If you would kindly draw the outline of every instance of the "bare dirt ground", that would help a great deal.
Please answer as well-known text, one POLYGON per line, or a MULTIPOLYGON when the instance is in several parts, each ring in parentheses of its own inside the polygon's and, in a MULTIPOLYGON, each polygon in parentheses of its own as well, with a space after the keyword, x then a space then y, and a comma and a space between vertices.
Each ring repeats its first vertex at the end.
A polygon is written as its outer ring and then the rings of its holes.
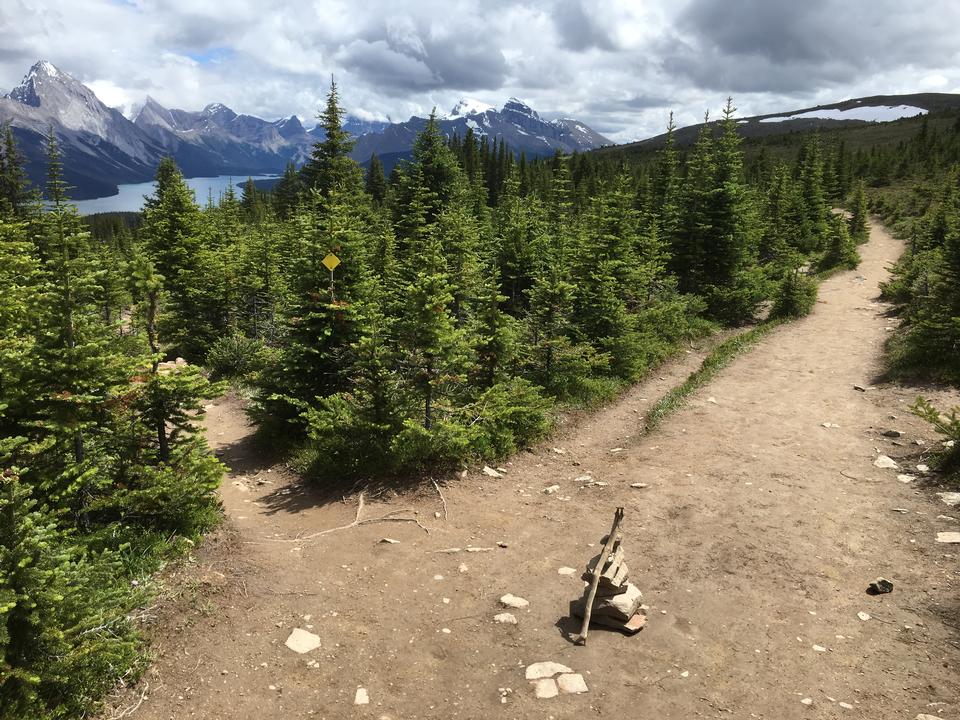
MULTIPOLYGON (((893 327, 876 289, 902 245, 874 226, 859 269, 826 280, 813 315, 779 329, 734 363, 651 436, 641 434, 645 409, 699 364, 702 354, 692 353, 667 366, 602 412, 568 423, 547 443, 504 464, 506 475, 498 480, 479 473, 440 478, 447 514, 432 484, 417 492, 366 501, 363 518, 400 510, 423 523, 387 522, 354 527, 300 542, 282 542, 354 521, 358 498, 323 504, 285 469, 260 464, 238 401, 226 398, 207 414, 208 437, 234 471, 222 486, 228 526, 197 550, 194 560, 170 575, 152 630, 156 661, 124 706, 143 700, 131 717, 147 719, 420 718, 728 717, 733 718, 914 718, 922 712, 950 720, 960 718, 960 547, 935 543, 937 531, 960 529, 960 509, 946 506, 934 495, 935 477, 899 483, 896 472, 873 466, 879 450, 911 469, 937 440, 907 409, 918 389, 875 383, 888 326, 893 327), (634 638, 594 629, 585 648, 569 643, 568 603, 583 591, 578 572, 595 552, 618 504, 626 507, 625 547, 632 578, 649 606, 648 626, 634 638), (551 659, 584 674, 589 693, 535 700, 522 666, 551 659), (492 622, 505 592, 530 600, 515 626, 492 622), (319 634, 322 647, 302 656, 283 646, 293 627, 319 634), (864 590, 879 574, 894 581, 893 593, 870 597, 864 590), (576 478, 589 474, 608 485, 583 488, 576 478), (366 688, 371 704, 354 706, 355 691, 366 688), (467 545, 492 549, 482 552, 438 553, 467 545), (897 441, 881 435, 891 427, 905 432, 897 441), (579 569, 574 576, 557 574, 562 565, 579 569), (548 496, 541 491, 554 483, 562 490, 548 496)), ((957 395, 927 390, 936 400, 958 403, 957 395)))

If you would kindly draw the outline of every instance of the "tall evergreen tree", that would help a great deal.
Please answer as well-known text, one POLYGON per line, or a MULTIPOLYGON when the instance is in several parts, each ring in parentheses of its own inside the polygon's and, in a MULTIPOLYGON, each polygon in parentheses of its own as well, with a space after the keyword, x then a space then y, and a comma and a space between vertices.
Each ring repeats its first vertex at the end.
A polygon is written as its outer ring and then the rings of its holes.
POLYGON ((324 111, 319 115, 320 125, 324 132, 324 138, 315 144, 310 158, 303 168, 302 173, 306 187, 315 190, 324 198, 328 197, 332 192, 349 193, 355 192, 361 185, 361 171, 357 164, 349 155, 354 145, 354 141, 350 134, 343 127, 344 111, 341 107, 336 82, 332 78, 324 111))

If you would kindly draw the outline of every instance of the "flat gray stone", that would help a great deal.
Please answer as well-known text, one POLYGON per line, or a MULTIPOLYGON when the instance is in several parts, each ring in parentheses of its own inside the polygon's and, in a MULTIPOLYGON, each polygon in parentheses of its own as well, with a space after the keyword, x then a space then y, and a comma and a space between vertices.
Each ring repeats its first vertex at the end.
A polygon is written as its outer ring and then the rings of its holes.
POLYGON ((881 453, 875 460, 873 464, 878 468, 885 469, 899 469, 898 464, 891 458, 881 453))
POLYGON ((300 654, 306 654, 320 647, 321 641, 319 636, 299 628, 295 628, 284 643, 291 650, 300 654))
POLYGON ((950 506, 955 506, 960 505, 960 492, 942 492, 940 493, 936 493, 938 497, 942 500, 942 502, 950 506))
POLYGON ((536 698, 541 699, 547 699, 555 697, 558 695, 558 690, 557 683, 551 678, 537 679, 533 684, 536 698))
POLYGON ((542 661, 528 665, 525 672, 525 676, 527 680, 537 680, 543 678, 550 678, 562 673, 573 673, 573 670, 566 666, 552 661, 542 661))
POLYGON ((559 691, 563 694, 579 694, 588 692, 588 688, 581 674, 577 673, 561 674, 556 681, 559 691))
POLYGON ((529 606, 529 601, 521 597, 510 594, 506 594, 500 598, 500 603, 506 607, 518 609, 522 609, 529 606))

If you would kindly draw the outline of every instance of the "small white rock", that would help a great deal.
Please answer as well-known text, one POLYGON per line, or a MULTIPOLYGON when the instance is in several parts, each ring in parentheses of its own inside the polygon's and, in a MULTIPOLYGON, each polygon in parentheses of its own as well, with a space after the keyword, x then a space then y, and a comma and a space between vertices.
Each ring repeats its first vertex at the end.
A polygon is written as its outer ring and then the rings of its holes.
POLYGON ((493 478, 499 478, 503 475, 496 470, 490 467, 485 465, 482 469, 483 474, 493 478))
POLYGON ((306 654, 320 647, 321 641, 319 636, 300 628, 296 628, 291 632, 284 644, 291 650, 299 654, 306 654))
POLYGON ((875 460, 873 464, 878 468, 885 469, 899 469, 898 464, 891 458, 881 453, 875 460))
POLYGON ((819 645, 814 645, 813 644, 812 649, 817 652, 825 652, 828 650, 824 647, 819 645))
POLYGON ((588 692, 588 688, 582 675, 578 673, 571 673, 569 674, 563 674, 558 677, 556 681, 560 692, 564 694, 579 694, 588 692))
POLYGON ((554 484, 543 489, 543 494, 551 495, 557 493, 560 489, 559 485, 554 484))
POLYGON ((519 623, 516 618, 513 614, 509 613, 500 613, 494 616, 494 622, 501 624, 511 624, 515 625, 519 623))
POLYGON ((573 670, 566 666, 552 661, 544 661, 529 664, 525 671, 525 676, 527 680, 535 680, 543 678, 550 678, 562 673, 573 673, 573 670))
POLYGON ((801 703, 808 706, 813 704, 813 702, 812 698, 807 697, 800 700, 801 703))
POLYGON ((521 597, 510 594, 506 594, 499 599, 500 603, 505 607, 520 609, 525 608, 529 606, 529 601, 521 597))
POLYGON ((647 483, 639 482, 634 482, 636 483, 631 483, 630 487, 636 489, 641 489, 646 488, 649 486, 647 483))
POLYGON ((850 704, 845 702, 840 702, 838 703, 839 707, 846 709, 853 709, 853 705, 850 704))
POLYGON ((863 611, 859 611, 856 616, 862 621, 867 621, 871 619, 871 616, 867 613, 863 611))
POLYGON ((354 705, 365 705, 369 704, 369 697, 368 693, 366 689, 362 687, 358 687, 355 694, 354 705))
POLYGON ((573 575, 576 571, 576 569, 569 567, 565 566, 558 569, 558 575, 573 575))
POLYGON ((916 467, 917 471, 923 473, 929 472, 930 468, 927 465, 923 464, 917 464, 916 467))
POLYGON ((953 544, 960 543, 960 532, 953 531, 949 532, 938 532, 936 540, 940 543, 944 543, 953 544))
POLYGON ((547 699, 555 697, 558 695, 558 688, 556 682, 550 678, 545 678, 534 681, 534 687, 535 697, 539 699, 547 699))
POLYGON ((909 483, 916 479, 916 476, 909 474, 897 474, 897 480, 903 483, 909 483))

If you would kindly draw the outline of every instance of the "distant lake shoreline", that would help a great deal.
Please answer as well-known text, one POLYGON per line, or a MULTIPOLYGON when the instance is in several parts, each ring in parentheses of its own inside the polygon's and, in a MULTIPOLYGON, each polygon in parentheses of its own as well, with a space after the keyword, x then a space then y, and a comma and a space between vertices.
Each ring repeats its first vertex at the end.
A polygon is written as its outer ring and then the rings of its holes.
MULTIPOLYGON (((124 184, 118 185, 118 193, 110 196, 83 200, 76 200, 71 203, 77 207, 79 214, 84 215, 113 212, 138 212, 143 208, 145 196, 153 195, 155 188, 155 182, 151 181, 143 183, 124 184)), ((222 175, 213 177, 186 178, 185 182, 194 193, 197 201, 200 205, 205 205, 210 197, 216 205, 223 194, 231 184, 239 196, 241 186, 250 176, 255 181, 279 180, 279 176, 271 175, 239 176, 222 175)))

